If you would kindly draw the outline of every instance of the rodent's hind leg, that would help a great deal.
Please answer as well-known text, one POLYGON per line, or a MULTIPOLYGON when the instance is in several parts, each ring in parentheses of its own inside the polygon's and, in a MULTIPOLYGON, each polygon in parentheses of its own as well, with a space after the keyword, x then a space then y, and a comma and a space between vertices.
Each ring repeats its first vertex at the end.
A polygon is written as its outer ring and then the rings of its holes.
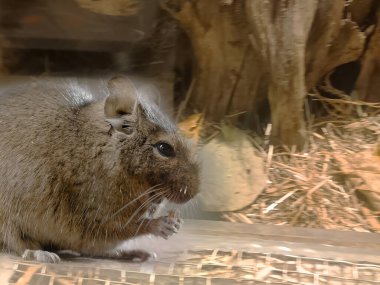
POLYGON ((155 253, 151 253, 147 251, 141 250, 115 250, 104 255, 105 258, 122 260, 132 262, 142 262, 147 261, 151 259, 156 259, 156 255, 155 253))
POLYGON ((44 251, 40 243, 36 241, 26 233, 17 227, 13 226, 13 227, 7 226, 9 227, 3 227, 7 230, 3 231, 7 234, 2 237, 2 242, 5 246, 5 249, 15 253, 19 255, 26 260, 30 260, 47 263, 57 263, 60 261, 60 257, 56 254, 48 251, 44 251))
POLYGON ((26 249, 22 255, 22 258, 26 260, 39 261, 37 262, 48 263, 59 263, 61 259, 60 258, 58 255, 52 252, 40 250, 32 250, 26 249))

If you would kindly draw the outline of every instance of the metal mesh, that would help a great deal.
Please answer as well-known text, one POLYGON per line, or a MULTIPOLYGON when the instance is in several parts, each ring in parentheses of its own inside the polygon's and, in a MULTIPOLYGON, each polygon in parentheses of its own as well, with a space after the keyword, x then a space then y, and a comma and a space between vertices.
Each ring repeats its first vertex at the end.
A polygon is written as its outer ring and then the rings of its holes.
POLYGON ((103 285, 129 284, 174 285, 180 284, 187 285, 209 285, 260 284, 280 284, 357 285, 380 284, 380 264, 358 263, 320 259, 297 256, 268 254, 233 250, 229 251, 214 249, 186 251, 177 257, 175 262, 158 261, 140 264, 127 263, 122 265, 123 269, 117 268, 113 268, 89 262, 67 262, 60 264, 37 264, 29 262, 20 262, 20 260, 12 260, 14 267, 14 272, 8 284, 52 285, 58 284, 103 285))

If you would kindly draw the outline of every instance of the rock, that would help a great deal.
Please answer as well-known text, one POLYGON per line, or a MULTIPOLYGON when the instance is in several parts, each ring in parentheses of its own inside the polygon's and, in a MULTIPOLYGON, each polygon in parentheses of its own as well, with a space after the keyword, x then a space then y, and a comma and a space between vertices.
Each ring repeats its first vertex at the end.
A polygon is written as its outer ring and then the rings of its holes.
POLYGON ((251 204, 262 191, 266 185, 267 178, 263 168, 263 159, 256 152, 249 140, 248 135, 236 128, 224 126, 222 126, 222 134, 212 140, 201 148, 199 156, 201 167, 201 190, 200 199, 203 210, 212 212, 231 211, 239 210, 251 204))

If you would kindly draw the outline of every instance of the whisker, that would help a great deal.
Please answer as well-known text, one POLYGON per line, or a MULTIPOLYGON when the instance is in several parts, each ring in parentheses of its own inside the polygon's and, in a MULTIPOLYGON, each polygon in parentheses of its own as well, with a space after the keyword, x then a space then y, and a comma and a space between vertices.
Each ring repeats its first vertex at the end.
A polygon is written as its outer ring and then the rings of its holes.
MULTIPOLYGON (((141 204, 134 212, 128 220, 128 221, 121 227, 125 229, 132 221, 137 214, 142 210, 143 210, 145 206, 151 202, 156 198, 158 194, 157 194, 153 196, 146 201, 141 204)), ((141 217, 140 218, 141 220, 141 217)))
MULTIPOLYGON (((135 237, 139 231, 141 227, 144 223, 145 221, 146 223, 145 227, 146 226, 150 226, 148 225, 154 220, 153 218, 147 221, 144 218, 142 221, 136 231, 134 235, 135 237)), ((157 193, 163 195, 164 197, 164 193, 165 195, 167 191, 170 191, 170 189, 165 189, 164 192, 160 193, 157 193)), ((160 196, 156 194, 155 196, 160 196)), ((138 209, 136 212, 137 212, 140 210, 138 209)), ((140 207, 141 209, 141 206, 140 207)))
POLYGON ((163 195, 164 195, 165 192, 161 192, 163 193, 157 193, 151 197, 149 197, 146 201, 141 204, 139 208, 135 211, 127 222, 128 223, 124 224, 123 228, 126 228, 133 219, 145 206, 153 201, 157 198, 163 195))
POLYGON ((162 184, 158 184, 154 186, 149 188, 140 195, 134 199, 123 206, 113 214, 102 222, 103 223, 108 221, 113 218, 117 215, 124 210, 133 203, 137 201, 144 196, 149 194, 154 193, 152 192, 159 190, 156 188, 162 184))
MULTIPOLYGON (((141 208, 148 205, 150 203, 154 202, 156 198, 158 198, 163 195, 164 195, 166 190, 163 192, 161 192, 157 193, 150 197, 140 205, 140 206, 135 212, 140 210, 140 208, 141 208)), ((145 213, 143 213, 140 218, 141 219, 142 219, 145 213)), ((162 190, 164 189, 159 189, 162 190)))
MULTIPOLYGON (((133 236, 135 237, 138 233, 141 227, 144 223, 144 221, 142 221, 139 225, 133 236)), ((149 225, 153 220, 152 218, 150 221, 149 219, 146 225, 146 226, 150 226, 149 225)))
MULTIPOLYGON (((141 227, 144 223, 145 222, 147 221, 146 226, 150 226, 148 225, 155 219, 153 218, 149 219, 142 219, 142 220, 139 225, 133 236, 136 236, 139 231, 141 227)), ((141 220, 141 217, 140 218, 141 220)))

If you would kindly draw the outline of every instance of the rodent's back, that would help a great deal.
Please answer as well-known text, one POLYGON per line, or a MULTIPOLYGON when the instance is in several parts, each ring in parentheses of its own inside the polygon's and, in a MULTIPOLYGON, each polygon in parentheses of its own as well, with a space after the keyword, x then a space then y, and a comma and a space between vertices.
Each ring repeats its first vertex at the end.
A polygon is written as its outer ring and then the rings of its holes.
POLYGON ((0 132, 7 135, 0 143, 13 143, 17 145, 22 142, 26 142, 33 143, 35 140, 41 142, 40 138, 58 133, 65 127, 73 128, 78 127, 81 119, 79 115, 82 108, 95 101, 89 91, 82 88, 77 84, 66 81, 57 82, 53 81, 45 82, 31 82, 27 84, 10 86, 5 90, 0 90, 0 132))
MULTIPOLYGON (((62 189, 57 191, 54 187, 65 182, 69 184, 71 176, 76 175, 76 181, 81 181, 81 173, 88 173, 88 165, 97 161, 89 161, 93 155, 91 152, 94 141, 101 144, 106 126, 104 122, 102 104, 96 104, 88 91, 83 89, 73 82, 64 81, 59 83, 46 81, 48 82, 11 87, 0 93, 0 219, 6 220, 33 226, 34 220, 41 218, 37 215, 53 214, 49 212, 58 203, 65 204, 62 189), (98 127, 104 125, 104 130, 98 127), (90 112, 85 110, 91 108, 90 112), (86 116, 90 113, 91 117, 86 116)), ((66 197, 71 199, 72 191, 66 197)))
MULTIPOLYGON (((2 134, 0 138, 0 154, 2 165, 0 168, 0 173, 6 171, 24 171, 24 177, 29 173, 35 177, 36 174, 31 171, 34 166, 41 164, 46 166, 46 160, 51 159, 51 152, 57 152, 57 155, 70 145, 77 143, 81 148, 81 139, 85 136, 83 127, 86 123, 96 125, 96 122, 89 122, 81 114, 81 110, 93 101, 91 95, 77 85, 72 83, 64 82, 58 85, 48 81, 45 83, 32 83, 21 86, 17 86, 10 88, 2 94, 0 92, 0 133, 2 134), (17 165, 19 169, 6 169, 11 167, 6 167, 7 161, 12 161, 11 165, 17 165), (17 164, 13 163, 16 159, 17 164)), ((94 113, 93 118, 98 117, 94 113)), ((85 127, 90 128, 89 124, 85 127)))

